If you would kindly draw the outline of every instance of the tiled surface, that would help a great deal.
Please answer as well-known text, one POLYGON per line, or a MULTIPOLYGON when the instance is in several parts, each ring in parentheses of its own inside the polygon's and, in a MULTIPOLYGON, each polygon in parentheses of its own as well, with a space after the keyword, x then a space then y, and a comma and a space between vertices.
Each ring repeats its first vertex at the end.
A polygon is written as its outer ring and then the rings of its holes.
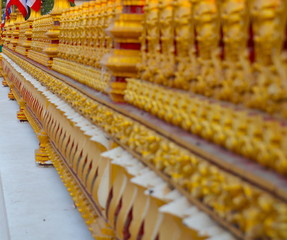
POLYGON ((34 151, 38 146, 38 141, 32 129, 28 123, 20 123, 15 116, 19 105, 14 101, 10 101, 7 96, 9 89, 5 88, 0 85, 0 171, 2 178, 2 182, 10 234, 12 240, 88 240, 92 239, 91 235, 77 210, 76 210, 70 197, 54 168, 40 168, 35 165, 34 158, 34 151))

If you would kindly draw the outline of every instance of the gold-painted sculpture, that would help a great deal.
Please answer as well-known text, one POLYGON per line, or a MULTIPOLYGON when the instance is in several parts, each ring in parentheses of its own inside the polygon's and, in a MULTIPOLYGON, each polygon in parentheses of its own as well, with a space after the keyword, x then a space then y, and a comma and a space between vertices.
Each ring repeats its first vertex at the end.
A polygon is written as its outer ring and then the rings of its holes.
POLYGON ((113 46, 113 40, 104 32, 114 17, 115 6, 113 1, 93 1, 88 3, 84 3, 82 6, 69 9, 63 12, 60 20, 61 22, 59 38, 59 49, 58 57, 54 59, 52 69, 68 75, 70 77, 78 81, 99 91, 106 93, 108 90, 108 86, 111 76, 108 70, 101 65, 100 60, 104 55, 109 54, 113 46), (71 65, 73 66, 71 71, 71 65))
POLYGON ((49 38, 46 34, 47 32, 53 28, 53 20, 50 15, 44 15, 35 19, 33 22, 32 39, 31 48, 28 52, 28 57, 46 66, 51 66, 52 62, 52 58, 46 53, 43 51, 48 47, 49 41, 50 43, 49 38))
POLYGON ((192 21, 193 5, 192 1, 188 0, 179 0, 175 2, 174 17, 175 38, 176 56, 176 69, 173 86, 186 90, 190 89, 190 82, 195 78, 196 68, 196 62, 195 47, 194 40, 195 42, 194 29, 194 25, 192 21))
POLYGON ((174 29, 173 2, 172 0, 166 1, 159 1, 158 5, 159 11, 159 18, 158 22, 159 26, 158 25, 160 37, 159 52, 157 55, 157 63, 156 61, 157 69, 154 78, 154 82, 161 84, 165 84, 172 87, 173 86, 172 82, 172 78, 174 78, 175 55, 174 36, 175 27, 174 29))
POLYGON ((3 76, 11 90, 9 97, 16 99, 20 105, 19 120, 28 120, 39 137, 40 147, 36 154, 36 161, 42 164, 52 161, 91 231, 95 239, 152 239, 161 240, 206 239, 209 235, 201 234, 195 229, 182 223, 185 217, 164 212, 162 207, 170 200, 151 196, 145 187, 137 185, 129 165, 126 158, 99 156, 119 145, 133 155, 133 160, 137 159, 189 200, 240 239, 286 239, 287 214, 286 191, 280 184, 285 181, 287 172, 286 83, 287 69, 286 52, 287 0, 145 0, 96 0, 71 8, 66 0, 57 0, 52 14, 32 18, 26 22, 16 13, 12 13, 3 33, 4 47, 3 76), (210 157, 210 151, 195 143, 197 139, 194 135, 206 140, 219 156, 210 157), (98 127, 110 142, 105 146, 90 135, 95 132, 98 127), (35 66, 26 60, 25 55, 44 66, 51 67, 53 71, 35 66), (238 159, 244 164, 252 165, 256 174, 239 166, 238 159), (34 78, 24 79, 15 63, 34 78), (150 120, 151 116, 138 109, 146 111, 164 121, 150 120), (171 125, 184 129, 183 136, 177 136, 180 131, 171 125), (38 88, 35 82, 40 83, 43 88, 38 88), (116 104, 112 102, 121 102, 126 104, 116 104), (259 174, 268 173, 268 177, 259 174))
POLYGON ((204 0, 202 1, 195 1, 193 11, 193 16, 195 28, 195 33, 197 61, 197 71, 194 81, 191 82, 191 90, 196 93, 202 94, 206 96, 211 96, 213 89, 218 87, 222 79, 221 70, 220 52, 219 43, 220 38, 219 15, 219 5, 217 1, 204 0))
POLYGON ((224 80, 223 80, 221 88, 215 96, 220 99, 231 101, 235 103, 239 103, 244 101, 244 96, 249 92, 253 79, 251 63, 249 57, 250 52, 248 50, 248 41, 250 32, 250 16, 248 15, 249 9, 249 1, 241 0, 243 1, 227 1, 222 1, 221 10, 221 19, 224 49, 223 50, 223 59, 222 68, 224 80))
POLYGON ((145 1, 143 0, 134 0, 128 1, 122 0, 124 1, 115 1, 115 20, 110 25, 107 30, 113 36, 115 47, 111 53, 111 55, 103 58, 102 62, 106 67, 112 71, 112 76, 113 76, 109 85, 110 88, 109 95, 111 99, 117 102, 122 102, 125 88, 126 88, 126 77, 135 77, 138 75, 136 66, 140 61, 140 37, 142 30, 141 22, 143 19, 143 8, 145 1))
POLYGON ((282 52, 284 43, 284 39, 286 39, 286 26, 284 23, 284 19, 286 22, 286 3, 283 1, 259 1, 253 1, 251 8, 251 15, 253 20, 253 24, 255 48, 255 57, 256 61, 254 63, 255 83, 252 87, 252 96, 250 100, 250 106, 270 112, 268 113, 280 112, 281 102, 285 97, 286 93, 286 68, 286 64, 284 67, 284 61, 282 57, 282 52))
POLYGON ((10 24, 7 26, 8 30, 7 36, 8 34, 7 44, 8 48, 12 49, 14 50, 16 46, 18 40, 18 36, 19 32, 18 33, 19 27, 19 21, 21 21, 22 15, 18 12, 14 12, 16 13, 12 13, 10 17, 10 24), (16 22, 18 21, 18 26, 16 28, 16 22), (18 19, 17 21, 17 17, 18 19))
POLYGON ((17 113, 17 118, 22 122, 27 121, 27 119, 24 112, 25 106, 25 102, 22 100, 20 100, 19 103, 20 108, 18 112, 17 113))
MULTIPOLYGON (((87 118, 91 118, 94 123, 102 128, 122 144, 138 154, 148 163, 152 164, 158 170, 171 177, 175 184, 187 190, 192 197, 201 201, 205 204, 213 209, 216 214, 224 219, 231 224, 235 224, 243 232, 245 236, 254 239, 268 236, 279 239, 284 239, 285 235, 284 228, 284 218, 287 205, 281 201, 274 199, 269 195, 236 177, 197 157, 175 144, 164 138, 155 132, 136 122, 127 118, 104 106, 92 101, 80 101, 88 98, 76 90, 68 91, 69 87, 60 81, 48 75, 41 81, 53 92, 55 92, 73 106, 80 110, 87 118), (264 216, 266 222, 261 223, 260 219, 264 216), (275 225, 282 229, 277 232, 275 225), (268 221, 271 221, 274 225, 270 226, 268 221), (81 102, 80 106, 76 102, 81 102), (234 198, 234 202, 229 200, 234 198)), ((37 74, 35 68, 19 59, 13 57, 15 61, 24 66, 33 74, 37 74)))
POLYGON ((158 0, 152 1, 147 1, 145 8, 145 17, 143 23, 144 24, 143 29, 144 27, 143 33, 141 37, 141 43, 142 49, 141 47, 142 62, 138 64, 139 71, 142 72, 141 76, 144 80, 151 81, 156 72, 157 57, 159 53, 159 39, 160 37, 159 32, 158 13, 159 15, 158 4, 158 0))

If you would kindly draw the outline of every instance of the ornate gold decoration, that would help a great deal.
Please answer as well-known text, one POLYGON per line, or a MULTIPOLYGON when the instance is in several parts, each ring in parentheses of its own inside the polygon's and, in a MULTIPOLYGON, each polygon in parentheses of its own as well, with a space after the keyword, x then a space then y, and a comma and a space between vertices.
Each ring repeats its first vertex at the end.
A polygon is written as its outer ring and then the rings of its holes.
POLYGON ((32 33, 33 23, 34 19, 41 16, 41 15, 40 11, 37 12, 32 9, 31 8, 31 13, 29 18, 27 21, 20 23, 19 32, 19 38, 18 47, 17 45, 15 51, 23 55, 27 56, 28 52, 31 47, 32 37, 32 33))
MULTIPOLYGON (((174 185, 183 189, 187 192, 191 198, 212 209, 214 213, 221 221, 226 222, 231 226, 236 226, 243 236, 254 239, 267 237, 278 239, 285 239, 285 234, 284 227, 286 223, 285 219, 287 208, 286 204, 280 200, 261 190, 240 178, 233 176, 224 170, 191 153, 183 148, 144 126, 111 109, 92 100, 75 89, 71 89, 68 85, 50 75, 46 74, 38 79, 51 91, 55 93, 75 108, 95 124, 100 127, 122 145, 159 171, 170 178, 174 185), (264 223, 261 218, 265 219, 264 223)), ((37 76, 41 71, 30 64, 8 53, 13 59, 16 62, 33 75, 37 76)))
POLYGON ((8 98, 11 100, 15 100, 15 98, 11 89, 10 90, 8 94, 8 98))
POLYGON ((114 1, 93 1, 74 8, 67 9, 61 16, 60 23, 61 21, 59 40, 59 52, 58 57, 54 59, 52 69, 64 74, 90 87, 103 92, 107 92, 108 88, 108 84, 111 78, 111 73, 100 64, 100 61, 105 54, 109 54, 113 46, 113 40, 105 31, 109 24, 114 19, 116 6, 115 6, 114 1))
POLYGON ((194 24, 192 20, 193 4, 191 0, 175 0, 174 19, 175 36, 176 50, 175 60, 176 64, 175 67, 176 69, 173 86, 179 88, 186 90, 190 89, 190 83, 193 78, 195 78, 196 68, 195 43, 194 45, 194 24))
POLYGON ((25 102, 22 100, 21 100, 17 103, 19 103, 19 107, 20 107, 19 111, 17 113, 17 117, 20 122, 28 121, 27 120, 27 119, 24 112, 25 106, 25 102))
POLYGON ((49 156, 47 150, 48 145, 49 141, 49 139, 47 135, 44 131, 41 131, 37 133, 37 135, 39 142, 39 149, 35 150, 35 159, 36 163, 40 165, 41 166, 50 166, 51 164, 49 156))
POLYGON ((141 37, 141 56, 142 60, 138 65, 138 69, 141 73, 141 78, 145 80, 152 81, 154 74, 155 76, 157 65, 157 57, 159 53, 159 37, 160 39, 159 31, 158 16, 159 12, 158 5, 158 0, 151 1, 147 1, 145 7, 143 23, 143 33, 141 37))
POLYGON ((7 26, 6 25, 7 33, 7 37, 6 37, 4 45, 6 45, 8 48, 13 49, 15 48, 17 40, 17 35, 18 33, 15 27, 15 23, 17 18, 17 14, 16 12, 12 12, 10 16, 10 20, 7 26), (14 44, 13 42, 14 40, 14 44))
POLYGON ((31 48, 28 52, 28 57, 46 66, 51 66, 52 62, 52 58, 47 54, 43 52, 49 42, 49 38, 46 34, 46 32, 53 28, 53 20, 51 16, 49 15, 45 15, 37 18, 33 21, 32 32, 32 39, 31 48))
POLYGON ((251 5, 251 16, 253 20, 254 39, 255 49, 255 58, 254 67, 255 81, 252 87, 252 94, 248 103, 249 106, 264 110, 270 113, 278 112, 282 112, 286 118, 286 109, 281 107, 287 105, 284 102, 286 94, 286 85, 287 75, 286 60, 283 52, 284 44, 286 41, 286 25, 283 23, 287 21, 285 14, 287 7, 285 2, 283 1, 272 0, 267 2, 263 1, 254 0, 251 5))
MULTIPOLYGON (((140 224, 131 225, 131 234, 127 230, 131 216, 138 216, 139 211, 132 209, 133 197, 144 189, 133 186, 125 169, 114 165, 108 160, 104 163, 95 158, 105 148, 98 143, 85 150, 82 145, 91 143, 90 138, 66 116, 40 93, 11 64, 11 59, 57 96, 96 126, 101 127, 114 143, 120 145, 155 171, 172 186, 186 195, 191 202, 197 205, 241 239, 286 239, 287 211, 285 192, 275 187, 276 194, 272 195, 270 188, 264 188, 255 176, 247 176, 226 167, 223 162, 215 162, 201 153, 188 151, 187 146, 172 134, 163 133, 162 129, 151 129, 144 118, 118 112, 125 108, 111 103, 97 96, 93 99, 87 96, 84 85, 107 94, 114 101, 127 102, 185 130, 244 157, 285 176, 287 172, 286 123, 287 38, 286 33, 287 19, 286 15, 287 3, 282 0, 147 0, 104 0, 88 2, 79 7, 69 8, 67 0, 57 0, 51 15, 37 17, 25 23, 18 13, 11 14, 11 19, 7 21, 3 35, 4 43, 3 78, 11 89, 10 96, 20 103, 19 119, 28 119, 40 140, 40 148, 36 154, 36 161, 46 164, 48 157, 54 160, 54 164, 96 239, 130 238, 136 238, 140 224), (112 199, 110 208, 100 202, 97 190, 100 184, 103 169, 108 163, 112 166, 109 190, 114 189, 116 197, 112 199), (38 68, 12 51, 26 55, 28 49, 28 57, 69 77, 74 88, 65 82, 67 78, 57 79, 55 72, 38 68), (128 186, 124 191, 120 186, 128 186), (94 158, 87 157, 91 152, 94 158)), ((181 221, 162 214, 163 223, 170 225, 180 223, 167 231, 159 226, 158 234, 148 239, 166 239, 184 228, 181 221)), ((150 209, 158 209, 164 201, 151 199, 150 209)), ((156 219, 146 213, 147 219, 156 223, 156 219)), ((179 235, 178 240, 191 235, 179 235)), ((150 233, 155 227, 145 230, 150 233)))
POLYGON ((193 15, 195 30, 195 38, 197 42, 197 63, 198 72, 196 73, 195 80, 191 82, 191 90, 196 93, 202 94, 206 96, 212 96, 212 90, 220 85, 221 80, 221 64, 219 56, 220 52, 219 45, 220 36, 219 17, 219 9, 217 1, 203 0, 201 1, 196 1, 194 4, 193 15))
POLYGON ((249 1, 241 0, 243 1, 233 1, 227 0, 222 2, 221 7, 221 28, 223 36, 223 40, 224 48, 222 54, 223 61, 222 66, 224 79, 220 90, 215 94, 217 98, 234 102, 235 103, 239 103, 243 101, 245 96, 249 92, 251 84, 253 78, 252 73, 252 68, 249 56, 252 50, 248 51, 248 39, 252 36, 249 36, 250 32, 250 20, 248 4, 249 1))
POLYGON ((32 29, 32 40, 31 49, 28 53, 28 57, 48 67, 52 67, 52 59, 57 56, 58 52, 58 48, 60 31, 60 18, 62 13, 65 9, 70 7, 69 0, 55 0, 54 5, 52 12, 48 15, 41 16, 37 18, 38 15, 32 16, 32 21, 34 18, 32 29))
POLYGON ((136 66, 140 61, 140 40, 139 38, 142 32, 142 27, 141 22, 143 19, 143 8, 145 1, 136 1, 132 0, 130 1, 121 1, 123 5, 119 5, 120 1, 115 1, 115 19, 109 26, 107 30, 114 38, 115 49, 112 51, 111 55, 106 57, 102 61, 105 66, 112 71, 113 78, 110 84, 110 89, 109 94, 112 100, 120 102, 124 101, 123 100, 123 94, 126 87, 125 77, 134 77, 138 75, 136 66))
POLYGON ((172 87, 174 85, 172 82, 172 78, 174 78, 175 64, 175 50, 174 41, 175 43, 174 34, 175 28, 174 24, 173 7, 173 0, 160 0, 158 5, 159 11, 159 21, 158 19, 159 27, 160 39, 159 52, 157 56, 157 69, 154 76, 154 81, 157 83, 164 84, 164 83, 172 87))
POLYGON ((223 105, 219 102, 212 102, 207 99, 202 98, 178 91, 168 90, 160 86, 133 79, 129 79, 127 89, 125 93, 125 100, 140 108, 145 110, 164 120, 215 143, 221 145, 230 150, 251 159, 255 160, 264 166, 269 167, 284 175, 287 173, 287 153, 284 147, 286 127, 281 124, 280 121, 272 120, 265 120, 265 115, 256 114, 252 114, 245 110, 240 110, 228 105, 223 105))

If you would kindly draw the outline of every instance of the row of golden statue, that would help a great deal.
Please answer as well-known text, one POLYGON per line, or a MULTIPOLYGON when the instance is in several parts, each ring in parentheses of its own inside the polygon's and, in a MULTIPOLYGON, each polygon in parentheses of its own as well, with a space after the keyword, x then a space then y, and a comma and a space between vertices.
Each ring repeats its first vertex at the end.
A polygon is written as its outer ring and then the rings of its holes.
POLYGON ((100 68, 101 64, 100 62, 104 55, 109 53, 113 47, 113 40, 111 36, 109 36, 105 30, 110 25, 116 14, 112 1, 104 2, 95 2, 97 1, 75 7, 64 11, 60 20, 61 22, 59 40, 59 52, 58 57, 76 62, 82 64, 98 68, 100 68))
MULTIPOLYGON (((26 22, 19 13, 12 13, 6 24, 3 38, 5 47, 73 79, 82 84, 83 90, 87 86, 107 95, 113 102, 128 103, 186 131, 222 147, 239 156, 257 163, 277 176, 285 178, 287 174, 287 104, 286 100, 287 86, 287 0, 96 0, 71 8, 60 4, 48 15, 41 16, 34 11, 26 22)), ((44 75, 40 79, 50 89, 119 141, 123 146, 134 151, 184 189, 193 197, 212 209, 220 218, 233 225, 249 239, 287 239, 286 205, 282 198, 274 197, 236 177, 222 169, 192 155, 181 146, 173 145, 171 132, 167 142, 158 135, 141 124, 137 125, 114 112, 99 106, 92 108, 94 103, 85 99, 77 91, 64 89, 63 84, 44 75), (97 116, 93 116, 90 109, 97 109, 97 116), (260 224, 260 218, 267 220, 260 224)), ((29 69, 29 73, 33 75, 33 68, 9 52, 11 58, 29 69)), ((40 71, 35 76, 41 76, 40 71)))
POLYGON ((237 1, 230 0, 218 1, 178 1, 169 0, 165 1, 148 1, 145 10, 145 18, 143 26, 143 33, 141 38, 142 54, 142 60, 139 66, 141 79, 174 88, 178 88, 217 99, 224 100, 262 110, 276 115, 287 116, 285 97, 287 74, 286 57, 287 51, 286 20, 287 2, 283 0, 257 0, 247 1, 243 0, 237 1))
MULTIPOLYGON (((217 1, 168 0, 164 1, 150 0, 146 2, 144 20, 136 17, 125 19, 126 23, 123 30, 127 33, 125 40, 120 42, 130 44, 129 49, 135 49, 134 43, 141 43, 141 59, 135 56, 129 61, 137 61, 137 76, 144 80, 170 87, 182 89, 209 97, 243 105, 283 117, 287 116, 285 99, 287 75, 286 58, 286 0, 269 0, 235 1, 231 0, 217 1), (136 38, 132 39, 128 32, 133 32, 136 38)), ((109 64, 104 57, 110 54, 117 41, 116 32, 112 29, 115 24, 120 24, 122 19, 115 20, 116 13, 122 10, 119 1, 107 0, 86 3, 81 6, 65 10, 59 19, 62 25, 51 28, 57 20, 51 15, 43 16, 33 22, 33 26, 21 23, 21 16, 13 15, 6 25, 6 44, 11 43, 15 48, 19 37, 19 45, 33 50, 31 56, 43 51, 51 57, 57 57, 100 69, 109 64), (30 44, 31 36, 31 27, 33 27, 32 36, 33 40, 30 44)), ((46 57, 46 65, 51 66, 52 62, 46 57)), ((140 54, 135 52, 128 51, 132 55, 140 54)), ((117 44, 116 48, 122 48, 117 44)))

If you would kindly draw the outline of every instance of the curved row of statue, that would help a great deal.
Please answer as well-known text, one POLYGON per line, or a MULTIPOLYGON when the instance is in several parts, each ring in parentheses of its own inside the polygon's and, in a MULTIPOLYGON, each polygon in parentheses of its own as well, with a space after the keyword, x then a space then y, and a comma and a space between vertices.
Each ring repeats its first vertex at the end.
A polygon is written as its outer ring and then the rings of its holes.
MULTIPOLYGON (((44 152, 48 151, 50 157, 63 158, 54 162, 62 172, 68 171, 62 180, 75 192, 84 191, 89 203, 81 203, 88 206, 84 215, 96 206, 95 214, 108 223, 106 227, 100 222, 101 230, 121 239, 214 239, 233 239, 231 235, 213 235, 208 231, 192 235, 186 228, 186 219, 183 215, 176 220, 160 220, 160 204, 155 208, 158 214, 153 227, 144 227, 152 218, 148 210, 142 216, 139 224, 132 221, 139 212, 139 198, 148 192, 131 187, 136 175, 129 175, 128 170, 119 169, 113 165, 130 166, 125 163, 115 163, 113 148, 119 146, 130 154, 135 161, 139 161, 180 193, 182 198, 202 211, 239 239, 287 240, 287 127, 286 123, 287 109, 287 0, 98 0, 84 3, 79 6, 67 8, 65 0, 57 0, 56 6, 50 14, 42 16, 34 11, 26 22, 19 13, 12 13, 3 33, 4 47, 4 75, 20 102, 26 102, 26 108, 39 113, 33 117, 26 109, 27 119, 35 125, 35 119, 44 125, 35 127, 35 132, 46 133, 45 144, 40 145, 40 158, 46 160, 44 152), (31 86, 15 70, 14 63, 47 89, 52 95, 39 97, 43 103, 46 97, 51 100, 53 95, 60 99, 55 102, 55 110, 51 110, 44 119, 41 110, 23 100, 22 86, 31 86), (67 129, 69 124, 76 126, 81 124, 68 115, 73 111, 80 115, 76 119, 83 119, 104 132, 112 143, 103 150, 99 148, 94 160, 88 157, 94 150, 86 149, 85 144, 91 141, 82 136, 78 142, 76 135, 86 135, 82 132, 67 129), (105 159, 99 154, 110 150, 114 159, 109 163, 110 181, 109 189, 122 196, 112 201, 111 192, 105 192, 106 199, 100 201, 93 184, 101 168, 90 171, 87 164, 104 164, 97 159, 105 159), (164 222, 177 222, 175 233, 179 235, 168 235, 164 222), (133 190, 121 190, 114 174, 119 174, 119 181, 133 190), (123 198, 128 199, 128 194, 134 194, 130 204, 124 206, 123 198), (66 112, 61 107, 64 103, 72 109, 66 112), (113 202, 113 213, 109 212, 109 200, 113 202), (144 232, 149 228, 153 233, 144 237, 144 232), (124 224, 118 226, 118 215, 124 224), (119 214, 122 206, 126 212, 119 214), (87 153, 87 159, 83 158, 82 153, 87 153), (70 132, 71 139, 64 137, 70 132), (73 179, 74 183, 69 185, 69 179, 73 179)), ((101 175, 102 183, 98 183, 97 188, 106 183, 106 178, 101 175)), ((30 88, 31 95, 39 90, 30 88)), ((25 120, 24 112, 23 107, 20 114, 25 120)))

